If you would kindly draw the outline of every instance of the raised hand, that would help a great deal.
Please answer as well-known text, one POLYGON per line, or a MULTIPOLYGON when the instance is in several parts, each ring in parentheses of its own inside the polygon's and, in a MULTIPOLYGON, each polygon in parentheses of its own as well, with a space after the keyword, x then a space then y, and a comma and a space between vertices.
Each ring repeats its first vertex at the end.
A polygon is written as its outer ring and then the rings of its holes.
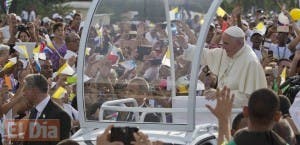
POLYGON ((214 109, 211 105, 206 105, 206 107, 215 115, 218 120, 219 125, 218 136, 218 145, 222 144, 224 142, 224 138, 225 136, 226 140, 230 140, 230 119, 232 108, 234 98, 234 94, 230 96, 230 89, 225 86, 220 92, 218 88, 216 93, 217 103, 214 109))
POLYGON ((216 117, 219 121, 228 120, 231 114, 232 107, 233 105, 234 95, 231 95, 230 97, 230 89, 225 86, 221 91, 218 89, 217 88, 216 95, 217 103, 214 109, 211 105, 206 105, 206 106, 216 117))

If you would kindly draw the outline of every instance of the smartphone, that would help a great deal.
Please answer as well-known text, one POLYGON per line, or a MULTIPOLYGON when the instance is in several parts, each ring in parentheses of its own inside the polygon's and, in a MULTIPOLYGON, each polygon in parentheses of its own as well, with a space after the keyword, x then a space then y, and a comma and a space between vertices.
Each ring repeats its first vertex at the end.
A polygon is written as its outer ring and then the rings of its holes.
POLYGON ((150 60, 151 65, 161 65, 162 63, 162 59, 154 59, 150 60))
POLYGON ((138 132, 139 129, 136 127, 113 127, 111 130, 111 139, 110 137, 111 142, 116 141, 120 141, 124 143, 124 145, 131 145, 131 142, 134 141, 135 141, 134 136, 133 134, 137 132, 138 132))

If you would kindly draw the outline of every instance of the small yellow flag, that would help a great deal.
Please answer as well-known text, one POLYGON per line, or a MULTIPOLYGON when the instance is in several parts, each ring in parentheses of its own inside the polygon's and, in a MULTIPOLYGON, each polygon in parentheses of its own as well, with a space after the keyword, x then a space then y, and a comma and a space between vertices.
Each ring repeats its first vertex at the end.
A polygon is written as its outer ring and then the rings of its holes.
POLYGON ((262 31, 265 27, 264 23, 263 22, 259 22, 255 28, 258 30, 262 31))
POLYGON ((9 59, 9 60, 4 66, 1 71, 3 71, 7 69, 12 67, 13 66, 17 63, 17 58, 16 57, 9 59))
POLYGON ((69 95, 69 100, 72 101, 76 96, 76 94, 72 93, 69 95))
POLYGON ((171 67, 171 63, 170 60, 171 56, 171 52, 170 49, 168 49, 163 58, 162 63, 164 65, 171 67))
POLYGON ((224 15, 227 14, 225 10, 220 7, 218 7, 216 14, 221 17, 222 17, 226 16, 224 15))
POLYGON ((177 85, 178 93, 188 93, 188 89, 186 85, 182 85, 182 84, 178 86, 177 85))
POLYGON ((179 11, 179 8, 177 7, 173 9, 172 8, 171 12, 176 13, 180 12, 179 11))
POLYGON ((49 36, 50 35, 45 35, 45 40, 46 38, 47 45, 50 49, 55 50, 55 48, 49 36))
POLYGON ((33 49, 33 53, 39 53, 40 51, 41 44, 40 46, 40 44, 35 48, 33 49))
POLYGON ((284 69, 282 71, 281 76, 280 74, 281 80, 281 84, 285 82, 286 79, 287 69, 285 66, 284 69))
POLYGON ((52 96, 52 98, 57 99, 61 99, 67 92, 67 90, 62 87, 59 87, 52 96))
POLYGON ((75 73, 75 72, 71 66, 66 62, 65 64, 61 66, 57 72, 57 75, 61 74, 72 75, 75 73))
POLYGON ((87 47, 85 51, 85 55, 88 56, 90 55, 91 48, 87 47))

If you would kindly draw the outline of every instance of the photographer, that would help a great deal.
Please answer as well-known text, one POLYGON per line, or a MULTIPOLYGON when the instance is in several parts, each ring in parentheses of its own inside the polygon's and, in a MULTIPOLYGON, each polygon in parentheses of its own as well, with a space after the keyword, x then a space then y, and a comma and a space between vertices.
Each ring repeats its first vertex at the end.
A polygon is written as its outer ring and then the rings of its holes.
POLYGON ((18 25, 17 28, 18 32, 17 33, 17 38, 19 42, 29 42, 30 40, 30 35, 28 31, 28 27, 24 25, 18 25))

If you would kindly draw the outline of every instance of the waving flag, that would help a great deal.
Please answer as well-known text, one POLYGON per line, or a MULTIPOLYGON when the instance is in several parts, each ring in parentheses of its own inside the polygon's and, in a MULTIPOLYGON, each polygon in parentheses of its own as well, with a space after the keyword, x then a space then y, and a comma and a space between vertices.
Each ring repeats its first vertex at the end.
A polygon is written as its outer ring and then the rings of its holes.
POLYGON ((55 50, 55 48, 49 36, 50 35, 45 35, 45 37, 47 45, 50 49, 55 50))
POLYGON ((218 16, 223 17, 226 15, 226 11, 220 7, 218 7, 217 12, 216 12, 218 16))
POLYGON ((65 64, 60 67, 56 74, 56 76, 60 74, 73 75, 75 72, 71 66, 66 62, 65 64))
POLYGON ((20 45, 18 46, 14 46, 14 48, 18 53, 22 55, 26 58, 28 59, 29 57, 26 46, 24 45, 20 45))
POLYGON ((168 49, 163 58, 162 63, 164 65, 171 67, 171 61, 170 63, 171 53, 169 49, 168 49))
MULTIPOLYGON (((66 82, 65 83, 69 85, 76 84, 77 82, 77 74, 72 75, 74 76, 68 76, 66 82)), ((83 81, 85 82, 90 80, 92 78, 90 78, 86 75, 84 73, 84 75, 83 78, 84 76, 83 81)))
POLYGON ((170 11, 169 12, 170 16, 170 20, 174 20, 178 19, 179 9, 177 6, 176 8, 175 8, 170 11))
POLYGON ((255 29, 261 33, 263 36, 265 33, 267 28, 266 27, 264 24, 264 22, 260 22, 256 25, 255 29))
POLYGON ((286 80, 287 72, 287 68, 285 66, 284 69, 282 71, 281 76, 280 74, 281 80, 281 84, 285 82, 286 80))
POLYGON ((17 63, 17 58, 16 57, 9 59, 9 60, 4 66, 1 71, 3 71, 7 69, 12 67, 13 66, 17 63))
POLYGON ((61 87, 59 87, 52 96, 52 98, 57 99, 61 99, 67 92, 67 90, 65 88, 61 87))
POLYGON ((46 44, 44 43, 40 43, 37 47, 33 49, 33 53, 40 53, 44 52, 44 50, 46 46, 46 44))
POLYGON ((45 35, 46 43, 47 43, 47 47, 43 48, 45 49, 44 52, 45 52, 47 48, 50 48, 51 50, 47 50, 50 51, 52 54, 52 50, 57 54, 60 58, 64 58, 62 56, 57 50, 51 40, 49 36, 50 35, 45 35))

